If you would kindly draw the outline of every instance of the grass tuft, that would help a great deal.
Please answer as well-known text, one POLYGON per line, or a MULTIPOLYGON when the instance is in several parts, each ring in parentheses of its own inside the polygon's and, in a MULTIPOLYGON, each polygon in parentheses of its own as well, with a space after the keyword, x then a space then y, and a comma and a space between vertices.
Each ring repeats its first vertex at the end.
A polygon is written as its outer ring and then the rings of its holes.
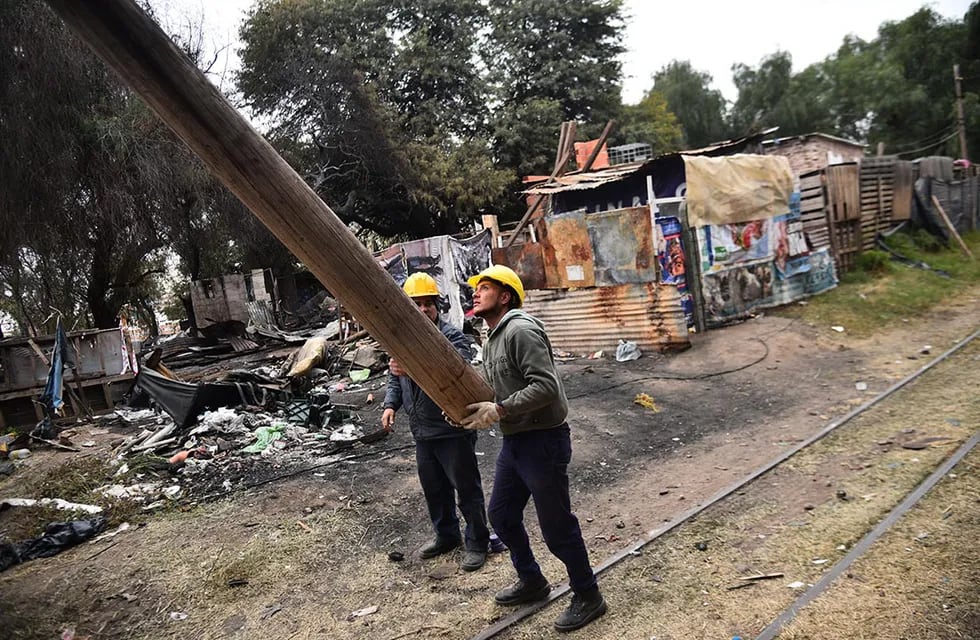
MULTIPOLYGON (((878 250, 864 252, 858 262, 859 268, 841 276, 841 284, 837 288, 810 299, 806 305, 786 306, 779 313, 819 326, 842 325, 853 337, 865 337, 911 317, 925 315, 949 299, 980 282, 980 259, 969 260, 958 248, 942 248, 937 251, 934 245, 924 241, 919 232, 912 235, 899 233, 887 239, 887 243, 894 251, 920 266, 914 266, 891 259, 888 253, 878 250)), ((974 254, 980 257, 980 232, 970 232, 963 238, 974 254)))

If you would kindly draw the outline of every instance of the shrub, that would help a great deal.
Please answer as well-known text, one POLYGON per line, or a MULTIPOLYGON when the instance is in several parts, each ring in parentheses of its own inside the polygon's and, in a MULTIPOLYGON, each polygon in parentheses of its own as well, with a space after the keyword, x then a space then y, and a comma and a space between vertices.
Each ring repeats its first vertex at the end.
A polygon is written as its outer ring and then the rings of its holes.
POLYGON ((857 265, 860 270, 866 273, 876 275, 883 275, 891 272, 892 268, 891 257, 889 253, 879 250, 869 250, 860 254, 857 261, 857 265))

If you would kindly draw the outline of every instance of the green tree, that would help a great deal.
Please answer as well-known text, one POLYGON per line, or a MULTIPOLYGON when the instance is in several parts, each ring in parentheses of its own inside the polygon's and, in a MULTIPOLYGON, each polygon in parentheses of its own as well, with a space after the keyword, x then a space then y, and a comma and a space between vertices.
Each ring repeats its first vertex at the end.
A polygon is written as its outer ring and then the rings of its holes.
POLYGON ((648 91, 639 104, 624 106, 622 120, 616 140, 626 143, 642 142, 650 144, 655 156, 684 148, 684 140, 682 128, 678 118, 669 108, 666 97, 657 90, 648 91))
POLYGON ((491 30, 485 46, 484 57, 494 91, 494 149, 500 163, 522 174, 550 174, 561 121, 575 120, 582 124, 580 138, 598 135, 607 120, 616 115, 620 106, 622 36, 623 20, 621 0, 489 0, 491 30), (538 122, 543 116, 551 117, 557 105, 560 116, 551 123, 538 122), (518 135, 514 132, 529 132, 529 136, 518 135), (529 131, 528 117, 535 131, 529 131))
POLYGON ((160 170, 159 158, 172 154, 171 144, 147 143, 141 132, 155 125, 147 110, 108 76, 108 72, 44 5, 34 2, 0 4, 0 67, 6 71, 0 80, 0 131, 6 152, 1 156, 4 192, 0 217, 5 228, 0 276, 18 303, 13 313, 22 327, 39 332, 42 320, 54 309, 63 314, 67 325, 112 327, 122 304, 143 298, 156 271, 152 254, 162 247, 155 232, 159 203, 153 192, 166 182, 166 169, 160 170))
POLYGON ((719 90, 710 88, 713 80, 710 74, 694 70, 689 61, 680 61, 674 60, 655 74, 653 90, 664 96, 669 110, 675 114, 683 130, 684 138, 683 146, 687 148, 698 148, 729 138, 730 134, 726 121, 726 101, 719 90))
POLYGON ((479 32, 481 9, 477 2, 449 3, 433 0, 422 5, 395 4, 371 0, 300 0, 288 2, 265 0, 256 6, 241 30, 243 45, 239 88, 256 114, 270 123, 270 139, 344 221, 358 229, 386 236, 416 237, 455 232, 501 197, 509 176, 489 165, 489 148, 475 135, 483 128, 484 112, 479 76, 473 71, 472 34, 479 32), (463 160, 450 177, 439 168, 463 160))
MULTIPOLYGON (((870 109, 874 114, 868 136, 870 143, 885 142, 887 146, 894 146, 903 140, 935 142, 942 133, 951 131, 955 120, 955 92, 952 76, 952 65, 963 60, 968 48, 966 23, 945 20, 931 9, 924 8, 902 21, 886 23, 880 27, 878 38, 868 53, 878 59, 879 63, 893 73, 895 90, 883 95, 870 95, 870 109)), ((948 143, 931 150, 956 155, 956 140, 952 137, 948 143)))
POLYGON ((155 328, 154 308, 163 288, 160 280, 170 256, 176 254, 185 274, 195 278, 221 274, 237 263, 250 252, 262 267, 285 249, 242 250, 254 240, 247 236, 256 222, 131 91, 122 86, 46 6, 34 0, 17 3, 0 3, 0 131, 5 149, 0 156, 0 222, 5 228, 0 240, 0 308, 14 316, 25 333, 49 332, 54 325, 43 322, 56 310, 64 316, 66 326, 113 327, 122 309, 138 316, 151 331, 155 328))
POLYGON ((752 68, 742 63, 733 65, 733 80, 738 92, 738 97, 732 109, 731 116, 732 126, 736 135, 744 135, 776 124, 779 104, 788 91, 791 83, 792 59, 788 52, 779 51, 764 58, 757 69, 752 68))

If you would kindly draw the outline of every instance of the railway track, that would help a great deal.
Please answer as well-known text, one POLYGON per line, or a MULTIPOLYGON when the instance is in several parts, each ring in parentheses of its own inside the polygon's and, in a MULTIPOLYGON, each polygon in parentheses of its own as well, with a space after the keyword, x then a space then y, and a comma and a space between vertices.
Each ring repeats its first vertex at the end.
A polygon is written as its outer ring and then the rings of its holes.
MULTIPOLYGON (((973 343, 980 334, 979 329, 880 394, 837 419, 831 421, 817 433, 776 457, 746 476, 719 491, 703 503, 685 512, 671 522, 650 531, 639 541, 613 554, 595 566, 596 573, 601 575, 620 565, 626 560, 643 554, 644 550, 671 533, 680 532, 708 510, 720 506, 735 494, 747 491, 754 482, 778 469, 802 453, 811 449, 825 438, 887 400, 892 399, 911 383, 918 380, 954 355, 973 343)), ((805 607, 819 596, 857 560, 863 556, 876 540, 886 532, 939 481, 980 442, 980 431, 975 430, 952 455, 941 462, 927 478, 918 484, 844 555, 826 570, 823 575, 771 620, 756 638, 760 640, 772 640, 805 607)), ((472 636, 471 640, 486 640, 520 629, 521 622, 528 621, 551 604, 567 595, 570 590, 566 582, 554 587, 547 599, 518 609, 472 636)))

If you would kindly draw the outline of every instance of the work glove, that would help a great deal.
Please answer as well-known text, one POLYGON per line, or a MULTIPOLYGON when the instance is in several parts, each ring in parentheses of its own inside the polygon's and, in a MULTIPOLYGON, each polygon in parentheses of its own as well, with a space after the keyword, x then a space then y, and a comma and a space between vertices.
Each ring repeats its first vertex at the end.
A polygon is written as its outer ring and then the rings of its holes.
POLYGON ((496 403, 491 401, 487 401, 467 405, 470 414, 463 418, 460 424, 464 429, 475 430, 487 428, 499 421, 500 417, 496 403))

